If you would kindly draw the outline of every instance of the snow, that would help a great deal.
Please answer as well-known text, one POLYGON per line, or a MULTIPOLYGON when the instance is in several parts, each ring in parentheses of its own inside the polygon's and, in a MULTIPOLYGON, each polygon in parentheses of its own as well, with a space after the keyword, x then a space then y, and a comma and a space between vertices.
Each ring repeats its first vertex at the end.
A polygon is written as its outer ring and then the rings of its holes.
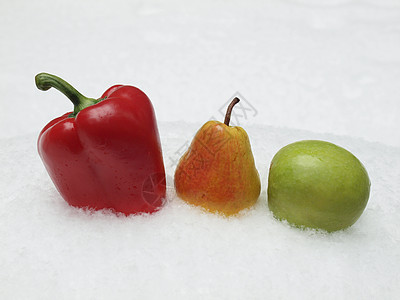
POLYGON ((329 299, 394 299, 399 295, 400 239, 399 203, 398 199, 400 176, 400 150, 396 148, 347 137, 254 125, 247 128, 252 140, 253 151, 262 181, 262 194, 256 206, 237 217, 228 218, 206 213, 199 209, 188 205, 175 196, 172 180, 174 168, 168 159, 197 129, 199 124, 162 122, 160 126, 168 179, 168 203, 158 213, 148 216, 119 217, 107 212, 90 213, 68 206, 58 194, 47 175, 35 150, 35 134, 1 140, 1 163, 3 167, 1 176, 0 231, 1 282, 0 299, 50 299, 56 296, 61 299, 188 299, 252 299, 279 298, 314 299, 323 297, 329 299), (360 220, 349 229, 331 234, 309 230, 296 229, 274 219, 266 205, 266 188, 268 165, 274 153, 286 143, 307 138, 329 140, 350 150, 361 159, 368 169, 372 183, 371 199, 360 220))
POLYGON ((400 121, 399 117, 400 81, 400 4, 396 1, 305 0, 281 1, 205 1, 188 4, 176 0, 167 2, 149 1, 24 1, 0 2, 0 90, 1 94, 0 145, 0 299, 359 299, 397 299, 400 295, 400 201, 400 121), (111 84, 124 83, 138 86, 151 98, 157 114, 167 175, 168 197, 165 207, 154 215, 122 217, 106 212, 90 213, 68 206, 55 189, 36 152, 37 135, 47 122, 71 109, 69 101, 55 90, 40 92, 34 86, 34 75, 42 71, 56 74, 68 81, 88 97, 99 97, 111 84), (332 142, 349 150, 362 161, 369 173, 372 185, 369 203, 360 219, 349 229, 331 234, 294 228, 273 218, 266 205, 266 188, 269 164, 274 154, 283 146, 301 139, 320 139, 332 142), (209 119, 222 120, 227 103, 237 94, 242 100, 235 109, 231 121, 248 132, 262 183, 262 193, 256 206, 237 217, 227 218, 207 213, 178 199, 173 188, 173 176, 177 160, 187 147, 198 128, 209 119))

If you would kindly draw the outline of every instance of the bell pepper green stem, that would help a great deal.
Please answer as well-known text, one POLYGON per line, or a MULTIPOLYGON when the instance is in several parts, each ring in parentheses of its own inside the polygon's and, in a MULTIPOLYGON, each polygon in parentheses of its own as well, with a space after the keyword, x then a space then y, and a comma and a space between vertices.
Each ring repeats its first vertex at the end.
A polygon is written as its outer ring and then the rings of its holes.
POLYGON ((229 124, 233 107, 241 100, 237 97, 235 97, 231 102, 228 107, 227 110, 225 117, 224 124, 228 126, 229 126, 229 124))
POLYGON ((54 75, 46 73, 40 73, 35 76, 35 81, 37 88, 43 91, 46 91, 52 87, 63 93, 63 94, 69 98, 74 105, 74 111, 72 116, 76 116, 77 113, 83 109, 99 102, 100 100, 89 98, 84 96, 72 86, 68 83, 62 79, 54 75))

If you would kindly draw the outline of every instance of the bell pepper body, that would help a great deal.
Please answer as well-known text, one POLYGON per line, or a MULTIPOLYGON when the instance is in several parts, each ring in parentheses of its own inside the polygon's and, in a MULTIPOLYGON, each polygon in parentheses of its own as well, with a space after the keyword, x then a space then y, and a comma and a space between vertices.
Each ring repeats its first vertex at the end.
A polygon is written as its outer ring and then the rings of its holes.
POLYGON ((151 213, 157 210, 163 205, 166 191, 165 173, 161 148, 154 110, 149 98, 140 90, 131 86, 116 85, 110 88, 104 93, 99 102, 81 110, 73 117, 68 113, 52 121, 44 127, 39 136, 38 143, 38 152, 51 178, 60 194, 72 206, 97 210, 108 209, 128 215, 139 213, 151 213))

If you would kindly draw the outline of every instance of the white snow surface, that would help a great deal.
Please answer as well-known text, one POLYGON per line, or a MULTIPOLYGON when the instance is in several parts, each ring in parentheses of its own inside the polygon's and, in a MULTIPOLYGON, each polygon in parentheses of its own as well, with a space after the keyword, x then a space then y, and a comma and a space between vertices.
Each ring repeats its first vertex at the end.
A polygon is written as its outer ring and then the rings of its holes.
POLYGON ((0 2, 0 219, 0 299, 400 299, 400 293, 400 76, 400 3, 396 0, 348 0, 190 1, 165 1, 89 0, 85 1, 49 0, 32 1, 16 0, 0 2), (37 154, 36 143, 39 131, 52 119, 72 109, 71 103, 57 91, 38 92, 34 84, 34 76, 40 72, 49 72, 64 78, 87 96, 98 97, 111 85, 120 83, 138 86, 152 101, 157 115, 167 176, 168 194, 166 205, 156 214, 124 217, 106 211, 91 213, 68 206, 57 192, 37 154), (299 230, 273 218, 266 204, 268 168, 274 154, 283 146, 302 139, 319 139, 332 142, 349 150, 365 165, 371 180, 370 200, 361 218, 351 228, 330 234, 311 230, 299 230), (262 192, 257 204, 237 217, 227 218, 207 213, 176 198, 173 186, 173 176, 177 161, 201 125, 211 119, 222 120, 227 104, 236 94, 242 99, 233 112, 232 122, 248 131, 262 184, 262 192))
POLYGON ((172 180, 174 169, 171 157, 193 134, 201 124, 160 122, 160 129, 168 179, 168 201, 162 209, 153 215, 123 217, 104 212, 91 213, 68 206, 56 191, 36 153, 36 135, 1 140, 1 190, 0 215, 1 299, 282 299, 396 299, 400 294, 399 280, 400 256, 400 224, 399 211, 400 149, 353 138, 253 125, 247 127, 262 182, 262 193, 256 206, 237 217, 228 218, 207 213, 180 200, 175 194, 172 180), (363 162, 369 173, 372 184, 370 200, 361 218, 351 228, 331 234, 294 228, 273 218, 266 204, 266 187, 269 162, 276 151, 287 143, 302 139, 322 139, 331 141, 351 151, 363 162))

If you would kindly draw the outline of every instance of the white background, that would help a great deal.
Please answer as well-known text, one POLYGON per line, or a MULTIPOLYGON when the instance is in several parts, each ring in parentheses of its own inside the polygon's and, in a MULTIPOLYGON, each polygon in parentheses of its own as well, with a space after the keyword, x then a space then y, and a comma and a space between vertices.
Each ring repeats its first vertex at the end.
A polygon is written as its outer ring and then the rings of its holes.
POLYGON ((34 86, 34 75, 40 72, 54 73, 70 82, 84 94, 96 98, 108 87, 117 83, 134 85, 145 91, 153 102, 160 121, 187 121, 200 123, 209 118, 237 91, 258 110, 258 114, 248 122, 354 136, 400 147, 400 110, 400 4, 393 0, 348 1, 344 0, 322 1, 200 1, 188 3, 181 1, 24 1, 1 1, 0 30, 2 45, 0 49, 1 133, 3 137, 39 131, 47 121, 71 109, 71 104, 57 92, 40 93, 34 86))
POLYGON ((400 276, 400 206, 399 201, 400 183, 400 2, 393 0, 362 0, 210 1, 93 1, 28 1, 0 1, 0 165, 0 299, 344 299, 398 299, 400 276), (124 218, 102 213, 89 214, 66 205, 51 183, 36 152, 36 136, 48 121, 72 109, 72 104, 60 93, 53 89, 45 92, 35 89, 34 76, 40 72, 53 73, 67 80, 86 96, 97 98, 112 84, 129 84, 141 88, 152 101, 157 114, 169 186, 168 205, 155 215, 124 218), (298 230, 275 220, 264 203, 269 162, 278 149, 292 141, 314 138, 332 141, 352 151, 366 166, 372 182, 370 201, 361 219, 350 229, 332 234, 298 230), (177 154, 203 123, 211 118, 223 119, 224 104, 239 92, 250 111, 237 110, 236 116, 249 134, 262 183, 262 194, 256 207, 238 218, 226 219, 205 213, 184 203, 175 196, 172 181, 177 154))

